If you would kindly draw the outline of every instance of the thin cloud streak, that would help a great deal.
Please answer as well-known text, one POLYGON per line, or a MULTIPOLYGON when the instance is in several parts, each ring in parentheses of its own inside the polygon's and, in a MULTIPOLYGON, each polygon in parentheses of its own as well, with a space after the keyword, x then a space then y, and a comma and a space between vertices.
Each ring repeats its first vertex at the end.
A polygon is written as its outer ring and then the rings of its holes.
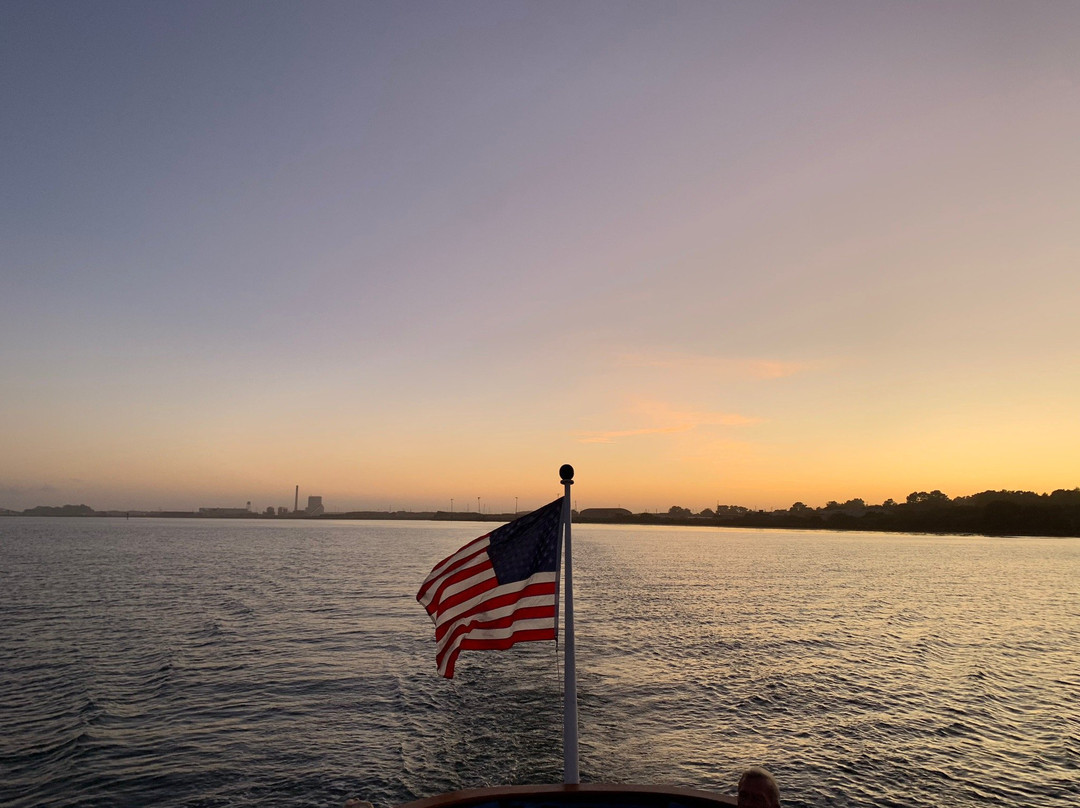
POLYGON ((578 440, 582 443, 611 443, 619 438, 632 437, 655 434, 669 434, 679 432, 685 432, 693 429, 696 425, 690 424, 670 427, 647 428, 588 433, 579 434, 578 440))
POLYGON ((747 426, 760 423, 763 419, 734 413, 712 412, 694 412, 673 410, 667 404, 652 402, 638 404, 635 410, 658 422, 657 426, 576 433, 580 443, 611 443, 621 438, 636 437, 649 435, 683 433, 705 426, 747 426))
POLYGON ((661 369, 697 373, 708 372, 722 377, 767 380, 788 377, 818 369, 822 364, 818 362, 800 362, 769 359, 720 357, 696 354, 674 353, 643 353, 639 354, 625 354, 619 357, 618 364, 627 367, 661 369))

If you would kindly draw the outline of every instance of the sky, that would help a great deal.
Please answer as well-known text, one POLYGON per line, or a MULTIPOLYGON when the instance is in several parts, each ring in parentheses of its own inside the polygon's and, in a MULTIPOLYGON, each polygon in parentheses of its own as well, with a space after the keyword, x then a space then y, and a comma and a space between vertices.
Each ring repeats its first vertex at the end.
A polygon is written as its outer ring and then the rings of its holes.
POLYGON ((860 497, 871 503, 937 488, 954 497, 988 489, 1050 490, 1080 486, 1080 4, 1069 2, 413 2, 3 2, 0 15, 0 508, 86 503, 98 509, 292 506, 293 494, 322 496, 327 509, 450 509, 499 512, 536 507, 559 496, 558 466, 574 464, 576 507, 784 507, 860 497))

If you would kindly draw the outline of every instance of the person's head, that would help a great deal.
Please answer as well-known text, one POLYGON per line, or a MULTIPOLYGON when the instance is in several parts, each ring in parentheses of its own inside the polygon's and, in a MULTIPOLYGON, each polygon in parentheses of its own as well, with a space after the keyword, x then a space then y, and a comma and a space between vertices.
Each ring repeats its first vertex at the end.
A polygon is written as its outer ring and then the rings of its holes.
POLYGON ((754 766, 745 770, 739 780, 737 804, 739 808, 780 808, 780 799, 779 790, 774 778, 765 768, 754 766))

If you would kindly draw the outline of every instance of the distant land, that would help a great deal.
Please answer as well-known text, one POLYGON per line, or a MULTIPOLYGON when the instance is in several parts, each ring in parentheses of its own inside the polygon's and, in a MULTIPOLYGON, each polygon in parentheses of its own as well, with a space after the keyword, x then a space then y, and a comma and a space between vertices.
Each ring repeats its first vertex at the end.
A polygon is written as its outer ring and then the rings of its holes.
MULTIPOLYGON (((812 508, 798 501, 785 510, 764 511, 726 504, 695 513, 681 506, 673 506, 665 513, 635 513, 623 508, 589 508, 573 512, 577 523, 668 525, 756 528, 813 529, 1006 536, 1080 536, 1080 488, 1043 494, 1023 491, 989 490, 969 496, 950 498, 939 490, 911 492, 902 504, 890 499, 873 506, 857 498, 842 503, 830 500, 824 507, 812 508)), ((262 513, 243 508, 203 508, 198 511, 97 511, 85 504, 57 506, 40 506, 19 512, 0 508, 0 516, 152 518, 328 519, 333 520, 413 520, 507 522, 526 512, 490 514, 464 511, 354 511, 339 513, 313 513, 269 509, 262 513)))

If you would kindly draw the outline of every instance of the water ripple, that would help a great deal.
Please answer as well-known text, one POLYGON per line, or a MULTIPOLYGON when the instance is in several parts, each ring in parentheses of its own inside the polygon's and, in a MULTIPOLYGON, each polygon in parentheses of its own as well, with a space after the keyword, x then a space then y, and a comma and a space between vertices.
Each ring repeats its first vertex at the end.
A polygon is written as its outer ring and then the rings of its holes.
MULTIPOLYGON (((550 644, 461 657, 458 679, 446 683, 434 673, 430 625, 412 596, 431 564, 473 536, 469 525, 428 524, 0 519, 0 722, 0 802, 7 805, 332 806, 359 795, 382 806, 465 786, 561 780, 561 673, 550 644)), ((774 769, 792 806, 899 806, 1031 804, 1061 808, 1080 803, 1080 591, 1080 541, 579 527, 576 531, 582 776, 591 781, 668 782, 730 793, 741 766, 759 762, 774 769)))

